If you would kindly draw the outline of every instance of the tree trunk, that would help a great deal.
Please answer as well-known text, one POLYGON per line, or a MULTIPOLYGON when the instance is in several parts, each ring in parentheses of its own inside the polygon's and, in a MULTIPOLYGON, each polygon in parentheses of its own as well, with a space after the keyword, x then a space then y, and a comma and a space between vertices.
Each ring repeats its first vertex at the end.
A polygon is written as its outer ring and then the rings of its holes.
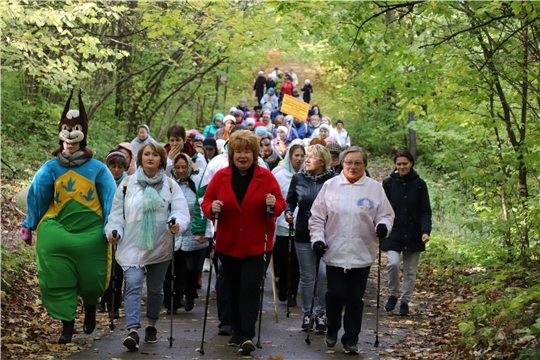
MULTIPOLYGON (((416 132, 411 128, 409 128, 409 150, 414 158, 415 160, 417 157, 417 151, 416 132)), ((415 116, 415 112, 411 111, 409 111, 408 116, 408 122, 409 124, 413 122, 414 122, 415 116)))

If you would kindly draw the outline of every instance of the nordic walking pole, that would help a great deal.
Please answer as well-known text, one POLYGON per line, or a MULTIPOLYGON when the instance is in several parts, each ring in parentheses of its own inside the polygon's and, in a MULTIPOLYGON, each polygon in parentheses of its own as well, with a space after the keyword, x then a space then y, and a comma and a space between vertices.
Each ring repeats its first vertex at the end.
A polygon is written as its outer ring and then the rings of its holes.
POLYGON ((289 236, 288 251, 287 282, 287 306, 286 317, 288 318, 290 315, 290 301, 291 293, 290 295, 291 277, 291 260, 292 238, 292 234, 294 230, 294 226, 291 222, 289 225, 289 236))
MULTIPOLYGON (((112 302, 111 306, 113 310, 109 309, 110 322, 109 326, 110 330, 114 330, 115 329, 114 318, 115 298, 116 288, 116 258, 115 260, 116 253, 116 249, 117 245, 115 244, 113 245, 112 246, 112 278, 112 302)), ((112 231, 112 235, 115 239, 116 238, 118 233, 116 229, 112 231)))
POLYGON ((309 345, 311 344, 310 337, 311 325, 314 321, 313 317, 313 313, 315 298, 317 293, 318 277, 320 262, 320 257, 317 257, 316 261, 315 278, 313 294, 311 303, 310 314, 310 323, 308 326, 307 336, 305 340, 305 342, 309 345))
MULTIPOLYGON (((170 324, 170 328, 169 347, 173 347, 173 341, 175 340, 173 336, 173 322, 174 302, 174 298, 176 294, 174 289, 175 275, 175 234, 172 234, 172 249, 171 272, 171 292, 170 307, 171 311, 170 324)), ((168 224, 170 228, 172 226, 176 224, 176 218, 172 217, 168 224)))
POLYGON ((279 323, 278 315, 277 298, 276 286, 275 277, 274 265, 273 258, 273 253, 270 258, 271 275, 272 281, 273 298, 274 302, 274 307, 275 313, 276 323, 279 323))
POLYGON ((376 338, 374 345, 374 347, 378 347, 379 345, 379 319, 380 297, 380 289, 381 267, 381 246, 382 238, 379 238, 378 255, 378 268, 377 287, 377 291, 376 324, 376 328, 375 332, 376 338))
POLYGON ((199 349, 199 353, 204 356, 204 342, 207 319, 209 300, 211 285, 212 274, 213 256, 214 254, 213 249, 215 246, 216 237, 218 224, 219 212, 214 214, 214 230, 213 239, 210 245, 210 265, 208 281, 206 298, 203 327, 201 345, 199 349))
POLYGON ((261 280, 260 291, 260 299, 259 318, 258 341, 257 339, 256 347, 260 349, 262 348, 260 340, 261 336, 262 312, 263 302, 264 288, 264 284, 266 277, 266 254, 268 238, 270 215, 273 211, 272 206, 266 205, 266 223, 265 238, 263 256, 263 275, 261 280))

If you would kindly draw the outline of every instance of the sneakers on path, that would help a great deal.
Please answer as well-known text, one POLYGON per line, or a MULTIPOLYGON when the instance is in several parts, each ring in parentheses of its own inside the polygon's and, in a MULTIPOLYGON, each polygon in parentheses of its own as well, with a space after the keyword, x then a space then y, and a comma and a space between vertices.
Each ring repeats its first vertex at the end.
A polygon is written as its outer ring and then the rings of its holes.
POLYGON ((135 331, 131 331, 128 336, 124 339, 123 344, 128 350, 133 351, 138 350, 139 348, 139 337, 137 332, 135 331))

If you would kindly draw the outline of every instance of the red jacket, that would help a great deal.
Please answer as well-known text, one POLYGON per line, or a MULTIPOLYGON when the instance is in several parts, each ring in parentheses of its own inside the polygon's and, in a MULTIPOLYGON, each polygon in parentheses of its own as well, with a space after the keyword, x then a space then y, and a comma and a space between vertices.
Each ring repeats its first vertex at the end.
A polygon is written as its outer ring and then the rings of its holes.
POLYGON ((282 83, 280 90, 281 93, 284 94, 291 95, 292 97, 292 92, 294 88, 294 84, 290 81, 286 81, 282 83))
POLYGON ((216 251, 238 258, 263 254, 264 249, 266 222, 266 207, 265 203, 266 195, 270 193, 276 197, 273 215, 270 219, 266 250, 271 251, 273 247, 273 240, 275 229, 274 217, 278 217, 285 210, 286 202, 282 195, 279 184, 272 173, 268 170, 256 165, 254 171, 253 176, 240 207, 232 187, 232 180, 233 170, 231 166, 221 169, 215 174, 207 187, 201 207, 204 214, 207 218, 212 219, 211 207, 214 200, 221 200, 223 204, 220 214, 216 234, 216 251))

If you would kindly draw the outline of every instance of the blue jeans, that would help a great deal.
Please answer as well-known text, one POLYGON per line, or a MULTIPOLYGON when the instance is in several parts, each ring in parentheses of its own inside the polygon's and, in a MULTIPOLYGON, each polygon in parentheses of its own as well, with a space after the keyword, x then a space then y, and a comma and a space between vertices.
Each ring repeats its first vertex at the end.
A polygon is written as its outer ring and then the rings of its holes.
MULTIPOLYGON (((126 319, 126 329, 141 328, 141 300, 144 277, 144 267, 129 267, 124 273, 125 284, 124 295, 124 307, 126 319)), ((148 292, 147 303, 147 310, 146 317, 152 321, 158 321, 164 297, 163 290, 163 283, 170 261, 155 264, 146 265, 147 277, 147 288, 148 292)))
MULTIPOLYGON (((315 283, 315 274, 317 257, 311 247, 311 243, 301 243, 295 241, 296 253, 298 258, 300 273, 300 293, 302 300, 302 310, 305 316, 310 314, 310 313, 314 287, 315 283)), ((321 315, 326 313, 326 301, 325 296, 327 289, 326 264, 321 260, 320 260, 317 288, 317 304, 314 310, 315 314, 321 315)))

